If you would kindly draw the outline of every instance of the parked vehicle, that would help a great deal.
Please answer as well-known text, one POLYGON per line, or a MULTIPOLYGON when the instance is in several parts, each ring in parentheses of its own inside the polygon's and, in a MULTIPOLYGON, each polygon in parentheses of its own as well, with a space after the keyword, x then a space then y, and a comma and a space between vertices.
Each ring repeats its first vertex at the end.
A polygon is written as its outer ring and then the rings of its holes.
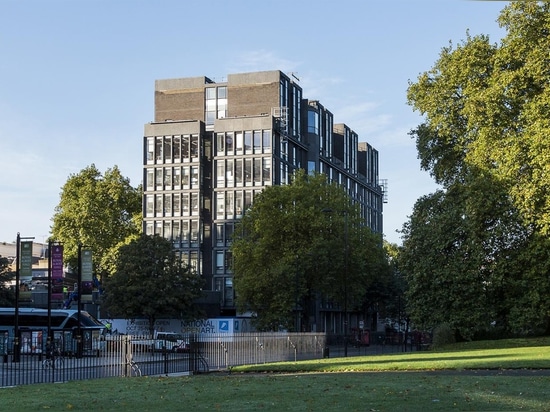
POLYGON ((156 344, 156 349, 161 349, 164 347, 169 350, 180 353, 186 353, 190 352, 190 347, 189 338, 187 335, 170 332, 158 332, 155 334, 156 344))

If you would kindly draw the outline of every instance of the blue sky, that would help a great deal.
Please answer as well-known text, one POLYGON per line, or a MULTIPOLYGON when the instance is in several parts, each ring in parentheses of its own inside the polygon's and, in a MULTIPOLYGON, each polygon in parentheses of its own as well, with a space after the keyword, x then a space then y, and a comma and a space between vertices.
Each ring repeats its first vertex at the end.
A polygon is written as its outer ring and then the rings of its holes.
POLYGON ((155 79, 202 76, 223 82, 230 73, 278 69, 298 77, 306 98, 318 100, 334 114, 335 122, 347 124, 380 152, 380 179, 388 179, 388 201, 384 210, 385 237, 389 242, 402 243, 398 233, 419 197, 434 191, 436 187, 428 173, 421 171, 414 143, 407 133, 422 121, 406 103, 407 82, 433 66, 442 48, 465 39, 467 30, 473 35, 487 34, 495 44, 505 34, 496 21, 500 12, 509 2, 453 0, 395 0, 391 2, 368 0, 210 0, 0 0, 0 241, 13 242, 18 232, 42 242, 49 235, 52 218, 62 187, 69 177, 93 163, 102 171, 117 165, 135 187, 142 181, 142 138, 144 125, 153 119, 155 79))

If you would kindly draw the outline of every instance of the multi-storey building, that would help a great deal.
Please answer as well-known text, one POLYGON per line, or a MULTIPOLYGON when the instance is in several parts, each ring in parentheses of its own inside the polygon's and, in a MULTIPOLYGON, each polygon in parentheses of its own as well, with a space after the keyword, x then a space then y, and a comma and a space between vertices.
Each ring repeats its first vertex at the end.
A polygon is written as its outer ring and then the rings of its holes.
POLYGON ((287 184, 293 172, 299 168, 323 173, 346 188, 351 197, 360 205, 364 219, 373 231, 382 233, 383 188, 380 184, 378 173, 378 152, 367 143, 358 143, 359 136, 345 124, 335 124, 332 113, 317 101, 305 99, 297 78, 278 71, 230 74, 225 82, 215 82, 206 77, 157 80, 155 84, 155 108, 154 121, 145 125, 144 144, 144 233, 158 234, 170 239, 182 257, 202 275, 211 294, 210 316, 235 315, 235 303, 229 246, 235 223, 265 186, 287 184))

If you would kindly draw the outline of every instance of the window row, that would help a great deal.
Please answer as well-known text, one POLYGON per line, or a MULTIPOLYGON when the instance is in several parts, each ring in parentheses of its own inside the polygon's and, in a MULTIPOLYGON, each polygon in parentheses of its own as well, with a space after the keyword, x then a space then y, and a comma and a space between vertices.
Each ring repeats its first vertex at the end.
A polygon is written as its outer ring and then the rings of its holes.
POLYGON ((146 168, 146 183, 145 190, 150 190, 172 188, 176 190, 179 189, 197 189, 200 187, 199 174, 199 166, 179 166, 175 167, 166 167, 146 168))
POLYGON ((233 191, 221 191, 215 192, 215 208, 214 219, 229 219, 240 218, 244 212, 252 205, 254 196, 258 194, 261 190, 237 190, 233 191))
POLYGON ((229 187, 247 185, 265 185, 271 183, 271 158, 241 158, 237 159, 219 159, 215 161, 215 175, 216 187, 229 187))
POLYGON ((159 136, 146 138, 146 158, 147 164, 193 161, 198 161, 199 155, 199 137, 196 133, 191 135, 159 136))
POLYGON ((216 133, 216 151, 218 155, 226 154, 230 155, 234 154, 269 153, 271 152, 271 130, 256 130, 252 131, 216 133))
POLYGON ((199 192, 190 192, 188 193, 169 193, 149 194, 145 195, 145 217, 186 216, 198 216, 200 212, 199 201, 199 192))
POLYGON ((200 240, 199 219, 177 219, 175 220, 167 220, 145 221, 145 233, 148 235, 158 235, 177 244, 188 246, 199 243, 200 240))

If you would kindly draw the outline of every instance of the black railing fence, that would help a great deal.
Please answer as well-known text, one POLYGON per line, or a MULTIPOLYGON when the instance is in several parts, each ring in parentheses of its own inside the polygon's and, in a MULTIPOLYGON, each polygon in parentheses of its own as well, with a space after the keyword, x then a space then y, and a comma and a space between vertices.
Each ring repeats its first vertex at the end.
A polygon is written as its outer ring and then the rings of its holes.
POLYGON ((64 343, 57 342, 51 345, 41 341, 20 347, 21 351, 19 355, 13 353, 13 340, 6 337, 0 344, 0 387, 121 376, 133 376, 189 374, 220 370, 229 370, 232 366, 283 361, 291 361, 320 358, 328 354, 325 334, 305 333, 242 333, 233 334, 187 335, 184 342, 169 340, 154 339, 146 336, 118 335, 110 335, 84 346, 82 353, 73 349, 79 345, 71 341, 72 337, 68 333, 64 343))

